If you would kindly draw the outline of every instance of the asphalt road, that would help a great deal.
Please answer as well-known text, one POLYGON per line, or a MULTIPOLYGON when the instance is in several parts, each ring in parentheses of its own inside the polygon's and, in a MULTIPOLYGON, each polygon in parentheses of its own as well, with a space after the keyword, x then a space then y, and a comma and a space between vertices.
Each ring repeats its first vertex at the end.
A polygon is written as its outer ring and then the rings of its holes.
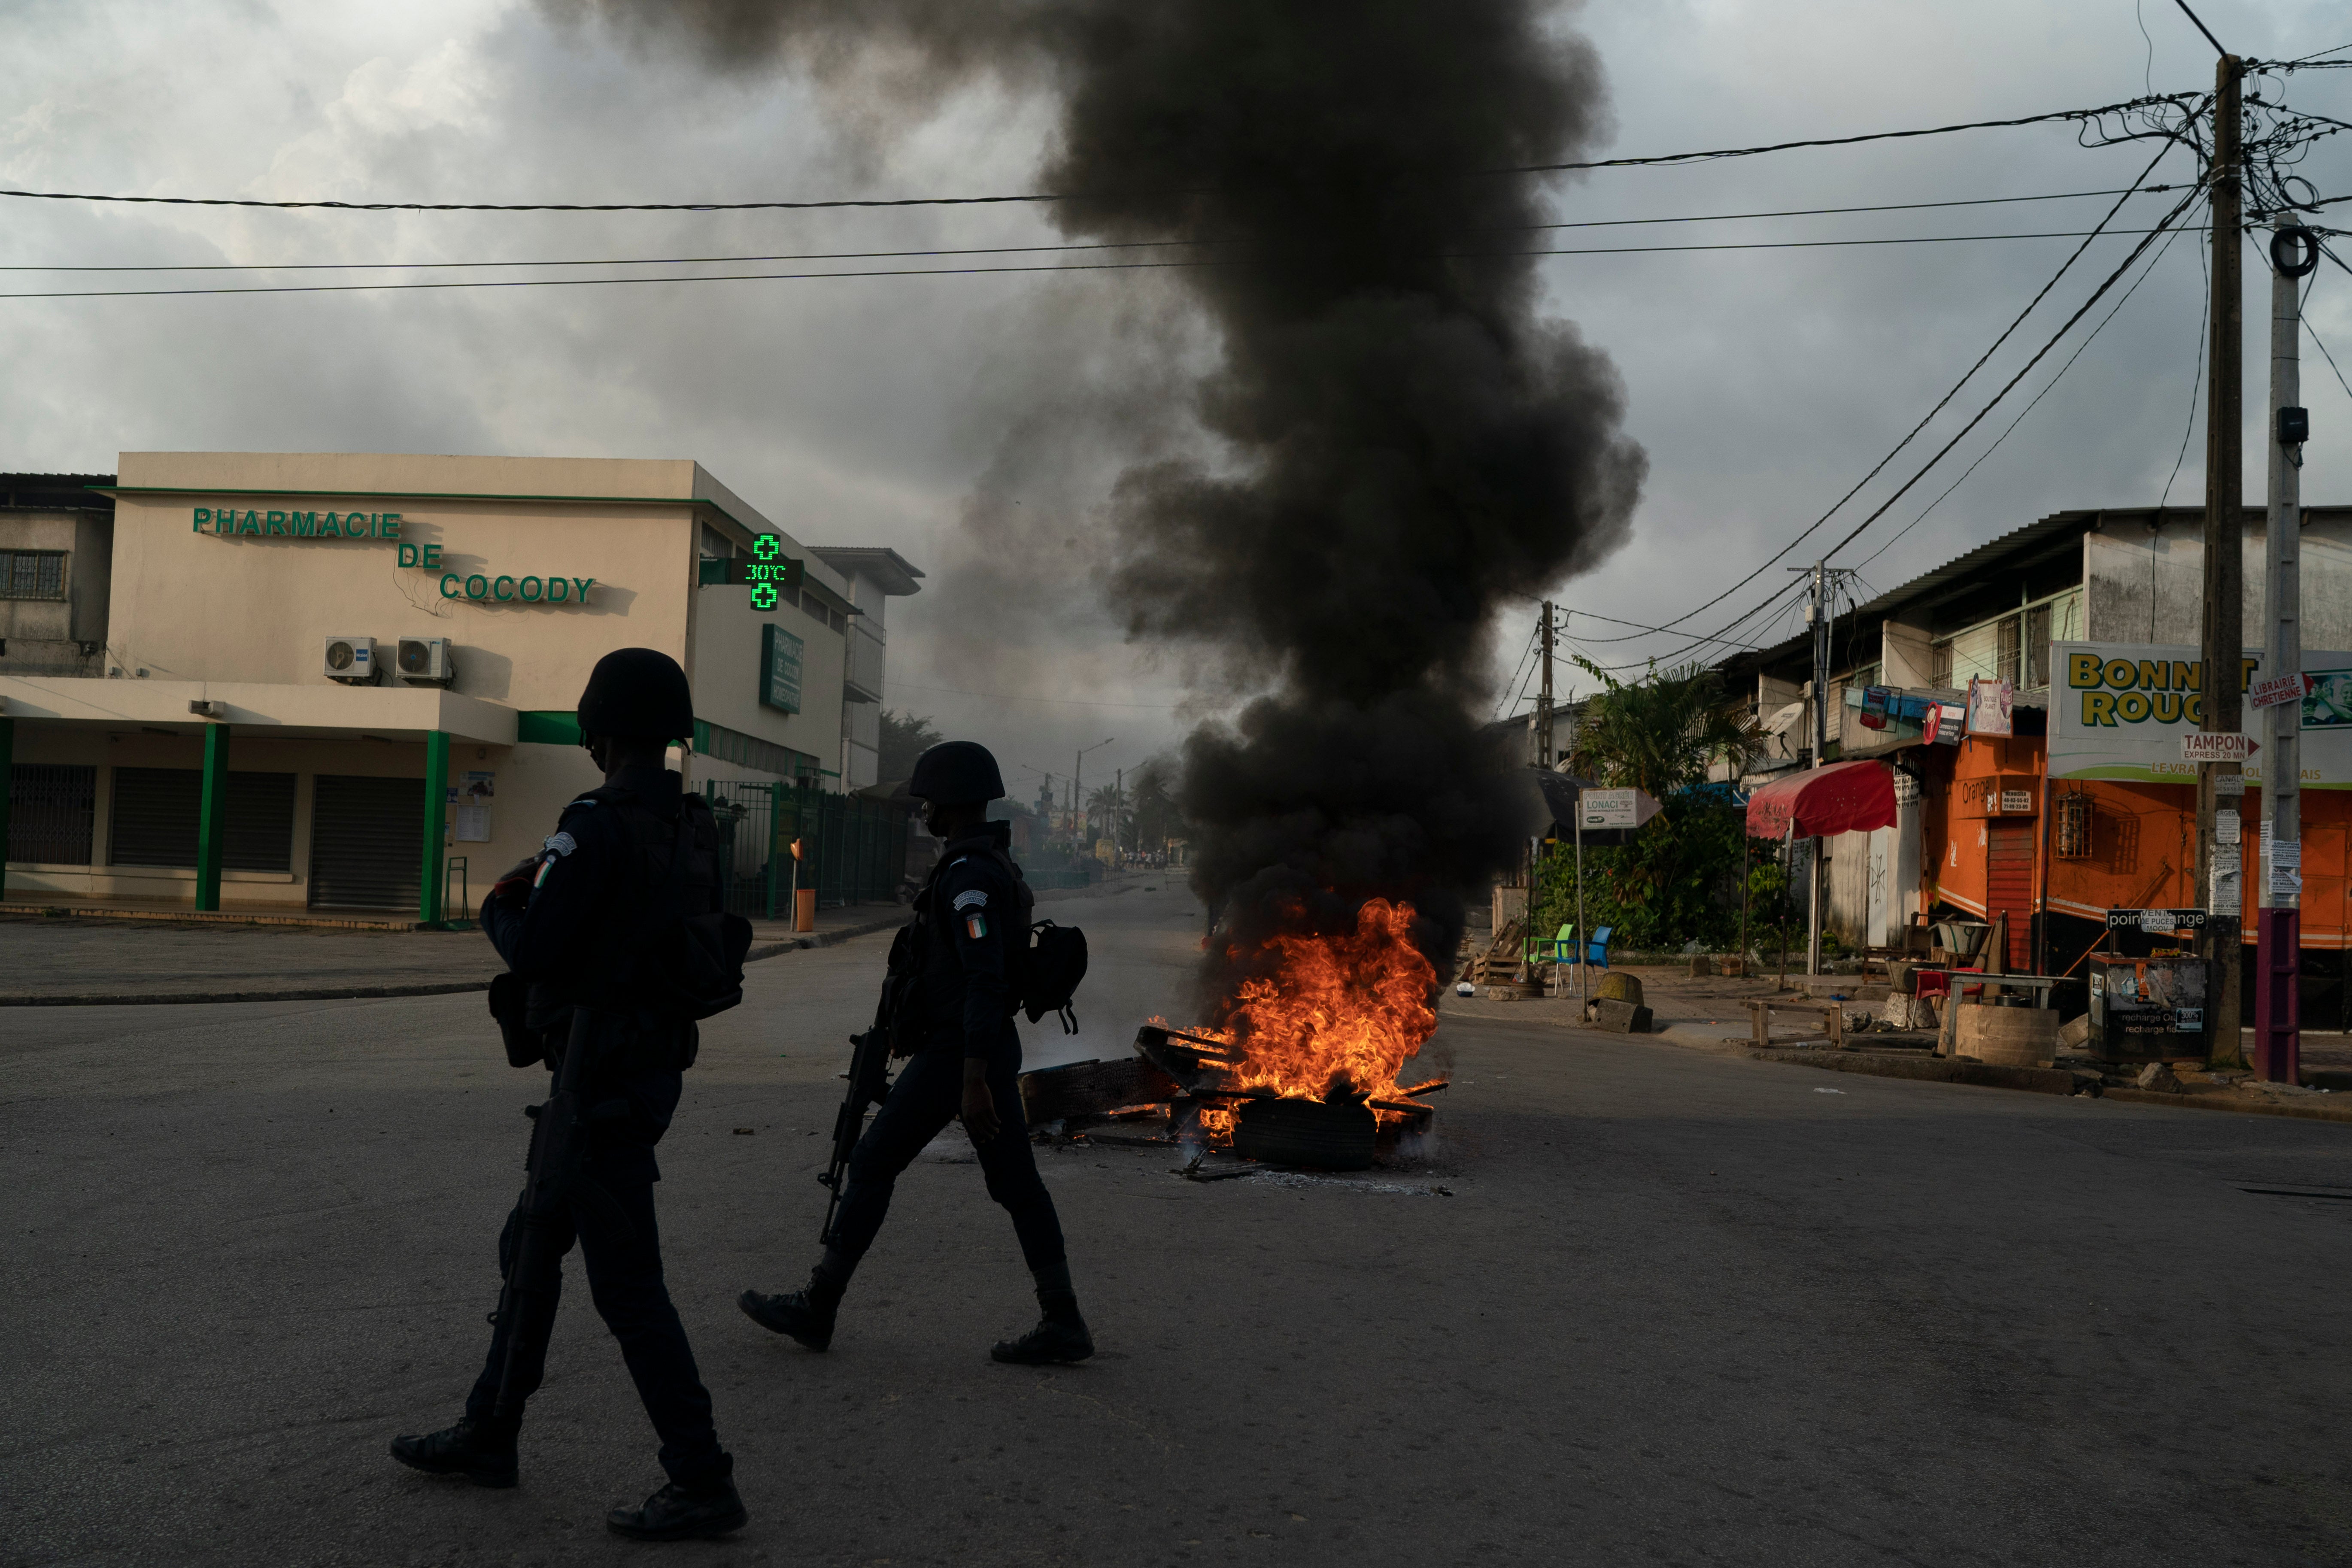
MULTIPOLYGON (((766 1335, 732 1308, 738 1289, 793 1286, 811 1260, 823 1194, 814 1182, 848 1029, 864 1021, 885 938, 756 964, 748 1005, 713 1023, 662 1161, 665 1251, 753 1521, 729 1543, 648 1549, 607 1537, 601 1513, 657 1484, 652 1438, 613 1347, 574 1282, 524 1438, 522 1487, 487 1492, 400 1469, 385 1442, 451 1419, 485 1345, 497 1225, 518 1187, 531 1079, 506 1069, 478 996, 193 1007, 22 1009, 1 1020, 0 1560, 11 1563, 605 1563, 666 1552, 703 1563, 2292 1563, 2352 1562, 2344 1289, 2352 1203, 2248 1194, 2246 1186, 2352 1189, 2352 1129, 1804 1071, 1491 1016, 1451 1017, 1432 1047, 1453 1067, 1434 1167, 1357 1181, 1178 1181, 1165 1152, 1043 1152, 1101 1355, 1050 1373, 994 1366, 985 1347, 1034 1315, 1009 1228, 950 1142, 911 1172, 824 1357, 766 1335)), ((1087 929, 1097 958, 1073 1053, 1121 1052, 1140 1013, 1181 1005, 1200 917, 1182 894, 1137 891, 1055 908, 1087 929)))

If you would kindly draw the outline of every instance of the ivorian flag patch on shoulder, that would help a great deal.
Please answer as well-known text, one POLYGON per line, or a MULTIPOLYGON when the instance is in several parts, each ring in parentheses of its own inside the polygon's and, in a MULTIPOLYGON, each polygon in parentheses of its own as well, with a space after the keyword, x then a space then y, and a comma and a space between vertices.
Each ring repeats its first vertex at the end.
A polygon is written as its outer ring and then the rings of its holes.
POLYGON ((988 934, 984 916, 976 910, 967 915, 965 921, 967 931, 970 938, 976 941, 983 939, 988 934))

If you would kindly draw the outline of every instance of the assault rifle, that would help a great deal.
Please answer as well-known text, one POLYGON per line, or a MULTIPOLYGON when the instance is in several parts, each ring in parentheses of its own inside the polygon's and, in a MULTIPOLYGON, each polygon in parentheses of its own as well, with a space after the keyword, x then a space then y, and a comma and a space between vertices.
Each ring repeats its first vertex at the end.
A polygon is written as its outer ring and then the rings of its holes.
POLYGON ((816 1178, 831 1191, 821 1236, 822 1244, 830 1247, 835 1239, 838 1212, 844 1192, 848 1161, 864 1130, 867 1108, 880 1103, 889 1089, 888 1068, 891 1031, 887 1020, 878 1014, 875 1025, 865 1033, 849 1037, 854 1048, 846 1078, 850 1085, 836 1116, 829 1170, 816 1178))
MULTIPOLYGON (((525 1110, 534 1122, 527 1161, 527 1183, 516 1207, 514 1231, 496 1320, 509 1329, 495 1408, 499 1417, 520 1420, 525 1394, 519 1385, 523 1369, 542 1364, 555 1313, 561 1258, 573 1230, 575 1210, 591 1208, 614 1230, 625 1235, 629 1223, 612 1196, 580 1173, 591 1122, 604 1117, 584 1108, 582 1087, 600 1035, 601 1015, 586 1005, 573 1006, 567 1043, 555 1067, 549 1100, 525 1110)), ((625 1107, 614 1101, 611 1110, 625 1115, 625 1107)))

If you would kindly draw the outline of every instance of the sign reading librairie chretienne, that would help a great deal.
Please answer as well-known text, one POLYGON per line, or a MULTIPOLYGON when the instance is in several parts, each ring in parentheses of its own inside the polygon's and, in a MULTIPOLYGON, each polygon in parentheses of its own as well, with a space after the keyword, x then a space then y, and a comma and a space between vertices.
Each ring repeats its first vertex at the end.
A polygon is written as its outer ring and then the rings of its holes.
MULTIPOLYGON (((2198 649, 2185 645, 2053 644, 2050 695, 2049 771, 2052 777, 2194 785, 2202 763, 2189 759, 2187 747, 2249 748, 2264 723, 2261 710, 2244 708, 2240 731, 2231 739, 2188 740, 2203 732, 2204 669, 2198 649)), ((2305 788, 2352 789, 2352 651, 2314 651, 2303 656, 2311 686, 2302 700, 2300 781, 2305 788)), ((2246 649, 2237 673, 2242 693, 2261 677, 2261 650, 2246 649)), ((2266 758, 2255 748, 2244 762, 2245 776, 2259 784, 2266 758)))

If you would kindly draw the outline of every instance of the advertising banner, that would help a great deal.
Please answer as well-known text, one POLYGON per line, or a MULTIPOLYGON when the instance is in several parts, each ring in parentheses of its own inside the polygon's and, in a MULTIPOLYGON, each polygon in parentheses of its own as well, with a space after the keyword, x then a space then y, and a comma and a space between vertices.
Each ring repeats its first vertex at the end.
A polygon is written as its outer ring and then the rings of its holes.
MULTIPOLYGON (((2189 646, 2056 642, 2053 647, 2053 668, 2049 730, 2050 773, 2053 778, 2102 779, 2181 784, 2195 784, 2199 764, 2185 760, 2184 739, 2200 731, 2204 679, 2198 648, 2189 646)), ((2300 764, 2303 788, 2352 789, 2352 652, 2306 650, 2302 658, 2307 689, 2301 700, 2300 764)), ((2262 678, 2261 649, 2246 649, 2238 674, 2242 693, 2262 678)), ((2257 748, 2243 766, 2249 784, 2259 784, 2270 758, 2257 748)), ((2250 706, 2243 710, 2242 730, 2251 742, 2259 737, 2264 716, 2250 706)))

